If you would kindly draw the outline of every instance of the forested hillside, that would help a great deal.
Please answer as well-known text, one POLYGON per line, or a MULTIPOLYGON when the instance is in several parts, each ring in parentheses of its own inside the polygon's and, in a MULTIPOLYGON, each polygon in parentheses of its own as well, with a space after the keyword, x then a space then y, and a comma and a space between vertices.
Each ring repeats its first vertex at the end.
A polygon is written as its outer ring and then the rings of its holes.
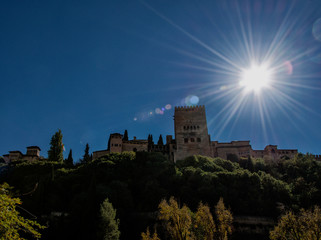
MULTIPOLYGON (((21 199, 23 208, 37 217, 37 221, 48 227, 41 231, 43 239, 99 239, 101 229, 100 206, 107 198, 116 211, 116 216, 119 220, 120 239, 141 239, 141 235, 148 227, 152 229, 156 228, 161 239, 167 239, 168 235, 161 227, 161 222, 157 219, 159 203, 164 199, 168 200, 172 195, 180 205, 186 204, 192 211, 196 211, 200 201, 213 208, 220 198, 224 198, 224 205, 232 211, 233 216, 255 216, 271 218, 276 222, 280 215, 291 209, 297 211, 301 208, 307 209, 321 204, 321 164, 308 155, 299 154, 295 159, 285 160, 278 163, 266 163, 261 159, 242 159, 238 162, 200 156, 189 157, 174 164, 161 154, 140 152, 127 152, 120 154, 111 154, 94 161, 87 162, 75 166, 54 162, 21 162, 2 167, 0 174, 0 183, 6 182, 13 187, 14 194, 21 199)), ((245 236, 235 232, 231 239, 240 239, 245 236)), ((20 211, 26 218, 30 218, 30 214, 25 211, 20 211)), ((268 232, 260 237, 268 239, 268 232)))

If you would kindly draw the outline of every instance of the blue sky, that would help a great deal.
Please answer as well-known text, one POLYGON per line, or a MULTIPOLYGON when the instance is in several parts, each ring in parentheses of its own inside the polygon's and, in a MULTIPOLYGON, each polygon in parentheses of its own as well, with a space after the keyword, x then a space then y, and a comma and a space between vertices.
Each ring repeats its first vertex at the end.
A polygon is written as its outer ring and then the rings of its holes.
POLYGON ((51 136, 61 128, 66 149, 64 156, 68 155, 69 149, 73 149, 74 161, 83 155, 85 144, 89 143, 91 151, 106 149, 109 134, 115 132, 123 133, 126 128, 130 137, 145 138, 151 133, 156 140, 160 134, 164 135, 174 134, 173 118, 174 106, 199 104, 206 106, 209 133, 212 140, 224 141, 241 140, 250 140, 254 149, 262 149, 269 144, 275 144, 282 148, 296 148, 301 152, 321 153, 321 2, 317 0, 302 0, 178 1, 65 1, 5 1, 0 4, 0 79, 1 83, 0 104, 1 113, 0 124, 0 155, 12 150, 25 151, 27 146, 38 145, 42 150, 41 154, 46 157, 51 136), (267 64, 272 76, 269 85, 258 92, 247 92, 240 85, 242 71, 254 64, 267 64))

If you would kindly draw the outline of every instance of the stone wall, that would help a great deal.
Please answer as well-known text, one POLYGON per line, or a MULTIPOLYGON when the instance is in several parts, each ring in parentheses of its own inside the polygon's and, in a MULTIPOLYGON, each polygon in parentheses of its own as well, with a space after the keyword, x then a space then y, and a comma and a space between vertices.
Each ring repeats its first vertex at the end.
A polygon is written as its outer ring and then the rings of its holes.
POLYGON ((131 140, 133 141, 128 141, 123 143, 122 151, 135 151, 133 152, 142 151, 148 151, 148 142, 145 140, 131 140))
POLYGON ((191 155, 197 155, 212 156, 210 144, 210 138, 208 134, 206 115, 204 106, 197 106, 195 107, 175 107, 174 118, 174 123, 176 146, 176 150, 174 153, 174 161, 184 158, 191 155))

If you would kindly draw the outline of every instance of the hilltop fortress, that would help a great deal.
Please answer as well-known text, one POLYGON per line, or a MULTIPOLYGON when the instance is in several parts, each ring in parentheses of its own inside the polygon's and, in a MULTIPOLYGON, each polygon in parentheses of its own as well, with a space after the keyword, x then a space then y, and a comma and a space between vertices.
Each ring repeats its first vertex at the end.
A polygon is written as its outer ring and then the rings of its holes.
POLYGON ((276 161, 285 158, 292 158, 298 153, 298 149, 278 149, 276 145, 269 145, 264 148, 264 150, 253 150, 250 144, 250 141, 234 141, 226 143, 216 141, 212 141, 208 132, 206 117, 205 106, 196 106, 186 107, 175 107, 174 118, 174 123, 175 139, 173 139, 172 135, 167 135, 165 144, 161 143, 155 144, 151 136, 144 140, 134 138, 133 140, 129 140, 120 133, 116 133, 110 134, 107 149, 93 152, 93 160, 110 153, 120 153, 126 151, 133 151, 160 152, 168 156, 170 160, 175 162, 191 155, 202 155, 212 157, 220 157, 224 159, 228 159, 246 157, 263 158, 267 160, 276 161))
MULTIPOLYGON (((277 161, 283 159, 293 158, 298 153, 298 149, 278 149, 276 145, 268 145, 262 150, 253 150, 249 140, 245 141, 220 142, 216 141, 211 141, 211 137, 208 133, 205 108, 204 106, 194 106, 190 107, 187 106, 183 107, 175 107, 174 116, 174 126, 175 138, 171 135, 167 135, 165 145, 161 140, 155 144, 151 135, 148 136, 148 139, 135 139, 129 140, 127 136, 117 133, 110 134, 107 149, 93 152, 93 160, 111 153, 120 153, 126 151, 132 151, 159 152, 167 156, 171 160, 175 162, 189 156, 196 155, 202 155, 212 157, 218 157, 231 160, 237 160, 250 157, 257 158, 262 158, 267 161, 277 161)), ((37 146, 29 146, 25 155, 18 151, 10 151, 2 157, 6 163, 17 160, 26 160, 30 161, 41 160, 48 160, 40 155, 40 148, 37 146)), ((321 161, 321 155, 313 155, 316 160, 321 161)))

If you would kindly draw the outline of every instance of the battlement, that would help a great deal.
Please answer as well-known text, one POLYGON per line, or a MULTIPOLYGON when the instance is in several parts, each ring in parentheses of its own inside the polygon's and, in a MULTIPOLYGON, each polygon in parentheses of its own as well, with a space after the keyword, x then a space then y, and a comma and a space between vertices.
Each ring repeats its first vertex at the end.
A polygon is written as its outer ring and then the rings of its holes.
POLYGON ((206 106, 202 105, 197 106, 199 105, 195 106, 181 106, 175 107, 175 112, 180 111, 186 111, 184 112, 191 111, 205 111, 205 107, 206 106))

